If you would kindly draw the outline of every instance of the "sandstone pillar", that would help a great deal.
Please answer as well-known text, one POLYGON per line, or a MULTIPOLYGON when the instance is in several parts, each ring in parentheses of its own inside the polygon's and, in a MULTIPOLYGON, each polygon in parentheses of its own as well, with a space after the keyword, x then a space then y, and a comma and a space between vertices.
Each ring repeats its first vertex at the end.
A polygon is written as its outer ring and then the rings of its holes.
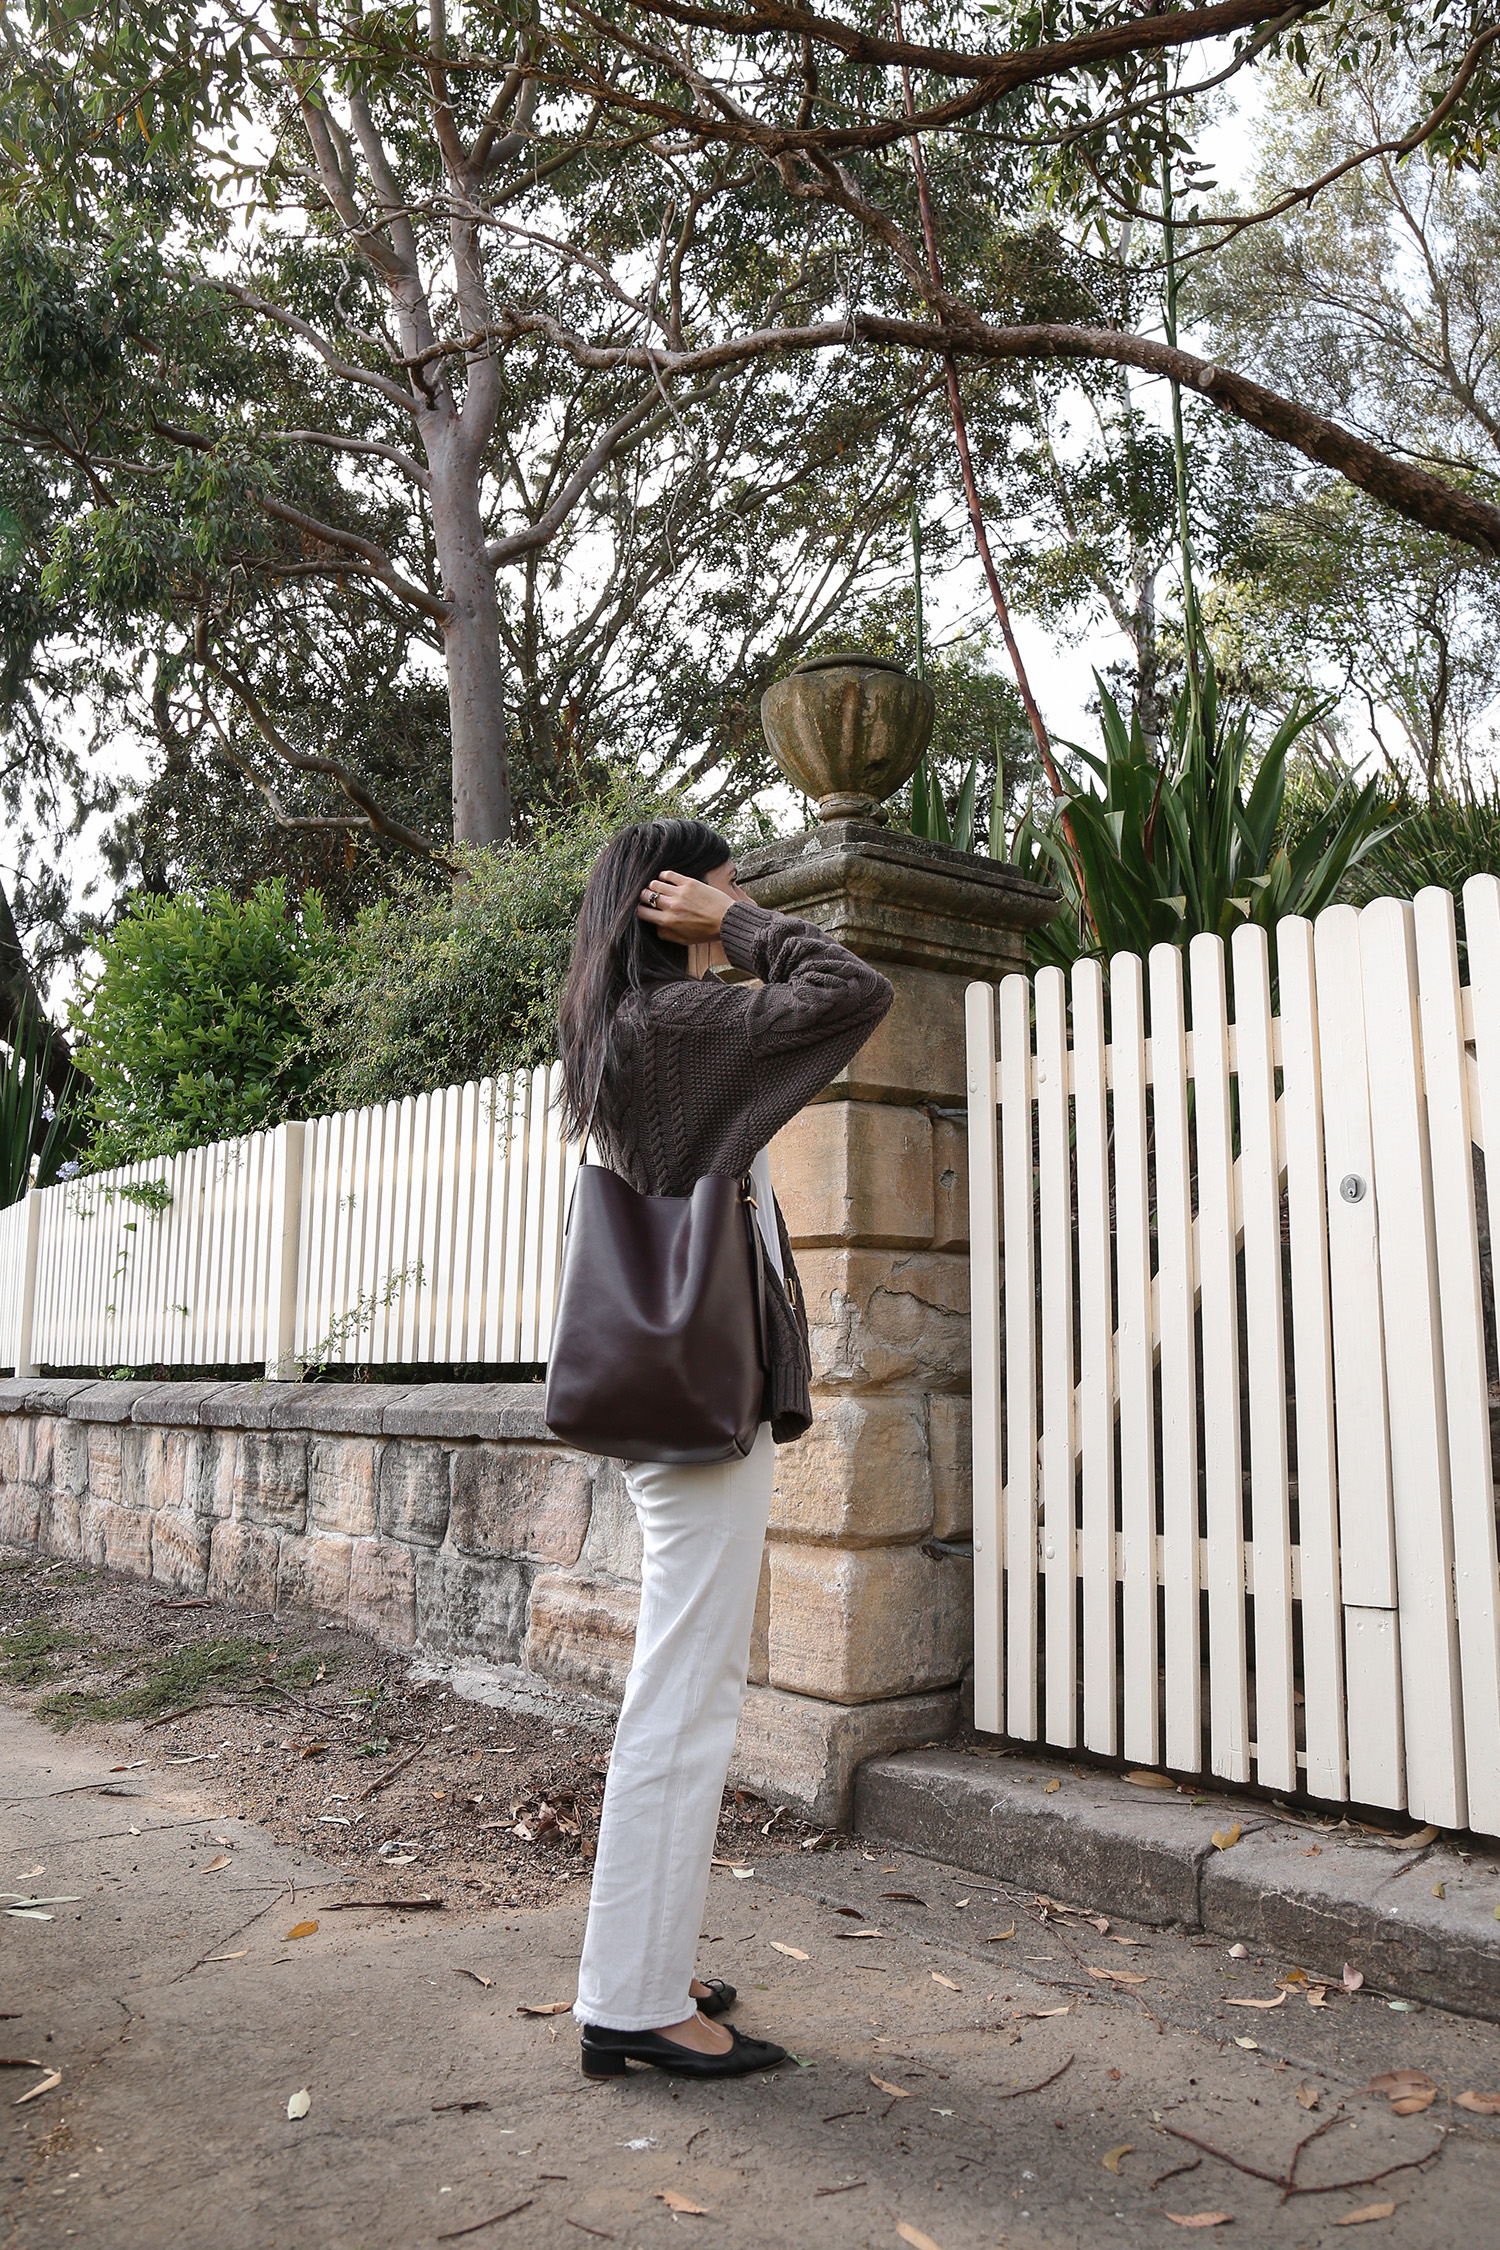
POLYGON ((755 900, 826 928, 888 975, 897 995, 888 1018, 847 1070, 772 1143, 771 1165, 805 1288, 812 1343, 815 1425, 800 1443, 779 1450, 751 1684, 736 1751, 735 1776, 833 1823, 847 1817, 854 1766, 871 1755, 944 1736, 957 1722, 962 1681, 972 1659, 970 1385, 964 993, 967 982, 1024 967, 1024 934, 1055 912, 1055 894, 1026 882, 1004 864, 935 844, 869 818, 838 819, 745 856, 741 878, 755 900))

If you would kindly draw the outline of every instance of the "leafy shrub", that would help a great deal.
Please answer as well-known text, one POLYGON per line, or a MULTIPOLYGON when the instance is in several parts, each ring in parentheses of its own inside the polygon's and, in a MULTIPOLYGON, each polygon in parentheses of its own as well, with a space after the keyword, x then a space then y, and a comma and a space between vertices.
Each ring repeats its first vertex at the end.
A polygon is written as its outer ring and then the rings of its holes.
POLYGON ((1137 714, 1129 724, 1100 680, 1104 755, 1076 752, 1092 780, 1037 819, 1023 822, 1012 857, 1024 874, 1059 885, 1064 903, 1056 920, 1032 935, 1035 959, 1066 967, 1078 958, 1145 953, 1158 942, 1184 946, 1201 931, 1227 939, 1243 920, 1271 928, 1284 915, 1315 915, 1343 894, 1355 870, 1389 831, 1377 783, 1356 790, 1344 776, 1294 826, 1283 820, 1289 755, 1316 712, 1292 712, 1255 763, 1248 712, 1232 717, 1221 708, 1213 666, 1206 663, 1198 701, 1185 685, 1176 699, 1160 764, 1145 741, 1137 714))
POLYGON ((170 898, 148 896, 132 903, 102 944, 103 967, 72 1011, 80 1067, 94 1080, 88 1162, 99 1169, 250 1132, 303 1113, 314 1073, 301 1006, 302 990, 333 958, 340 940, 328 929, 320 900, 309 892, 295 911, 289 908, 284 883, 264 882, 243 902, 222 889, 170 898))
POLYGON ((0 1051, 0 1207, 11 1205, 25 1195, 31 1183, 43 1188, 57 1180, 60 1166, 77 1152, 85 1135, 75 1092, 55 1102, 46 1081, 53 1040, 52 1030, 30 1006, 24 1004, 8 1046, 0 1051))
POLYGON ((329 973, 311 982, 304 1006, 322 1066, 319 1104, 332 1108, 363 1106, 550 1060, 555 1052, 557 1003, 582 891, 597 853, 622 823, 663 809, 621 798, 572 812, 535 832, 524 845, 454 848, 464 875, 436 890, 425 872, 399 879, 393 894, 360 914, 329 973))

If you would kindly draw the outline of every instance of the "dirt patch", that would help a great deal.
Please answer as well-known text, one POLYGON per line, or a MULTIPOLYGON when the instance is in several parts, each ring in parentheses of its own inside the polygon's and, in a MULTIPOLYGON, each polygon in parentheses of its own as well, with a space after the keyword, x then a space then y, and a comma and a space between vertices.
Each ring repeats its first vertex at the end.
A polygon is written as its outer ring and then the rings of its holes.
MULTIPOLYGON (((523 1681, 509 1692, 500 1668, 481 1703, 424 1672, 424 1661, 383 1650, 361 1635, 212 1603, 185 1603, 149 1583, 0 1549, 0 1698, 93 1745, 120 1771, 187 1771, 216 1790, 224 1816, 255 1821, 282 1843, 302 1845, 388 1895, 443 1893, 455 1904, 539 1906, 555 1903, 592 1862, 613 1727, 613 1712, 523 1681)), ((804 1822, 745 1791, 725 1790, 717 1853, 727 1860, 795 1851, 817 1835, 804 1822)))

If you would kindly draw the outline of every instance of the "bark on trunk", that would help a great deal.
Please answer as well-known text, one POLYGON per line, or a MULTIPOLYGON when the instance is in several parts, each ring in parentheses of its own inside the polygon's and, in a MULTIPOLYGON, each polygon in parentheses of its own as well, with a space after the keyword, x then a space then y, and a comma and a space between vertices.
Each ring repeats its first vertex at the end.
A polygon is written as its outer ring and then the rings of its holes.
POLYGON ((434 460, 431 498, 433 530, 445 595, 452 605, 452 615, 444 630, 450 717, 453 840, 486 845, 509 840, 511 810, 498 607, 494 573, 487 560, 475 480, 461 458, 446 471, 434 460))

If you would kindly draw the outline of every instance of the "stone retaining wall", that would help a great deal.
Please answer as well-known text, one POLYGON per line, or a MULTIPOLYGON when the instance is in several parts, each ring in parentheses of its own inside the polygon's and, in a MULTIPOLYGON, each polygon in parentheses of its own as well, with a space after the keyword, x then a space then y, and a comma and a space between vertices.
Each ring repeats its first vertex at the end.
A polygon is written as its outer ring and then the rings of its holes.
MULTIPOLYGON (((639 1588, 639 1532, 618 1465, 566 1449, 545 1430, 539 1385, 314 1386, 272 1383, 82 1381, 36 1378, 0 1382, 0 1540, 265 1610, 363 1631, 389 1646, 520 1663, 550 1681, 619 1699, 630 1660, 639 1588)), ((880 1620, 889 1617, 841 1554, 845 1575, 824 1583, 809 1549, 809 1585, 778 1584, 773 1613, 771 1564, 763 1569, 747 1695, 733 1775, 830 1825, 848 1820, 855 1767, 867 1756, 946 1735, 956 1719, 955 1650, 942 1689, 858 1702, 838 1700, 872 1692, 862 1674, 887 1672, 880 1620), (861 1648, 860 1615, 877 1645, 825 1682, 818 1651, 861 1648), (826 1613, 831 1598, 851 1612, 839 1632, 826 1613)), ((904 1649, 895 1678, 928 1685, 904 1649)), ((774 1540, 769 1550, 795 1578, 794 1550, 774 1540)))

